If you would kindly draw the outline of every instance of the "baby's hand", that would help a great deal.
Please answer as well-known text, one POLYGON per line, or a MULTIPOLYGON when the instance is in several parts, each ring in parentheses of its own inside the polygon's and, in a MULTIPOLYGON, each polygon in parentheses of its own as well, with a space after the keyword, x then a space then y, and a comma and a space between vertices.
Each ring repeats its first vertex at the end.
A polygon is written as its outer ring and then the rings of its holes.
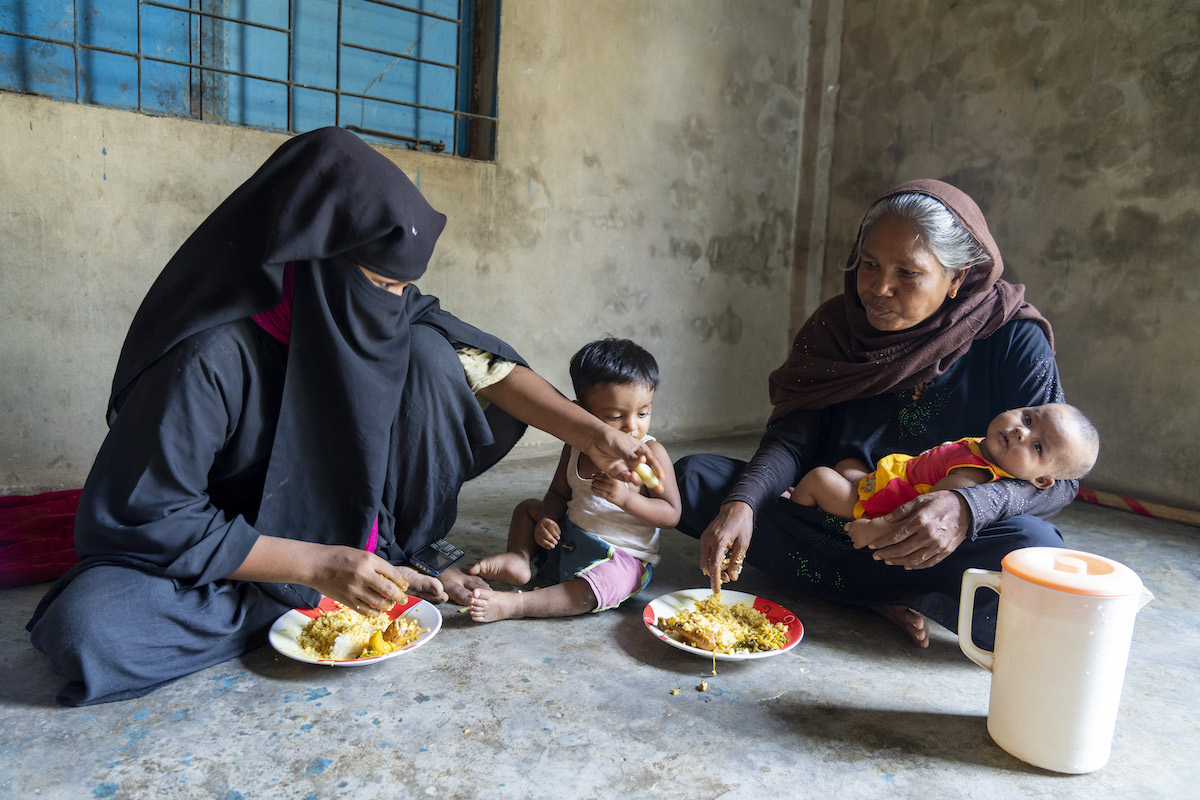
POLYGON ((606 474, 600 473, 592 478, 592 490, 595 495, 607 500, 620 508, 624 509, 629 497, 630 492, 636 491, 634 484, 614 478, 606 474))
POLYGON ((857 549, 861 549, 869 544, 877 532, 877 526, 872 524, 870 520, 864 519, 856 519, 848 522, 844 524, 843 528, 851 540, 853 545, 857 549))
POLYGON ((552 549, 557 546, 561 536, 561 530, 557 522, 551 519, 540 519, 536 525, 534 531, 534 538, 537 544, 541 547, 548 550, 552 549))

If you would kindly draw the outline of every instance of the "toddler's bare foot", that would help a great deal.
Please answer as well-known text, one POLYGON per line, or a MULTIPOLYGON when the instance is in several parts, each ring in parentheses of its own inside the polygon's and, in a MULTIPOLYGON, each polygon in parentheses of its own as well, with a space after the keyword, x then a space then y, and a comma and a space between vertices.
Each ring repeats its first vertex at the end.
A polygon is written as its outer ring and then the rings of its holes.
POLYGON ((505 582, 515 586, 523 586, 531 580, 532 574, 529 559, 520 553, 506 552, 484 558, 468 570, 471 575, 475 575, 487 580, 496 580, 505 582))
POLYGON ((475 575, 466 573, 456 567, 452 567, 443 571, 439 577, 450 600, 461 606, 468 606, 471 602, 472 592, 479 589, 491 589, 486 581, 475 575))
POLYGON ((476 622, 489 622, 513 618, 519 618, 523 616, 522 612, 523 598, 520 592, 499 592, 489 589, 475 589, 472 593, 469 606, 471 619, 476 622))
POLYGON ((891 606, 878 606, 873 609, 898 626, 912 639, 913 643, 922 648, 929 647, 929 636, 925 618, 918 612, 905 606, 893 605, 891 606))

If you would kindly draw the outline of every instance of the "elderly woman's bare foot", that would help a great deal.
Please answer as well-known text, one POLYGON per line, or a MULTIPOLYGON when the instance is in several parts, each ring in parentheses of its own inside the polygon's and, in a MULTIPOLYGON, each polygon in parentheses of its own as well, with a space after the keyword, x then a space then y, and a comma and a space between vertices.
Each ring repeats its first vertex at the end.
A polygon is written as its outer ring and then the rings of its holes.
POLYGON ((470 615, 474 622, 490 622, 504 619, 517 618, 523 616, 522 612, 523 598, 521 593, 515 592, 499 592, 489 589, 475 589, 472 593, 469 605, 470 615))
POLYGON ((477 576, 487 580, 500 580, 515 586, 523 586, 531 580, 532 574, 529 559, 522 554, 510 552, 506 552, 483 559, 468 569, 469 574, 477 576))
POLYGON ((486 581, 481 577, 466 573, 456 567, 451 567, 441 573, 439 577, 450 600, 461 606, 469 606, 472 599, 472 593, 477 590, 490 588, 486 581))
POLYGON ((913 643, 922 648, 929 647, 929 636, 925 618, 918 612, 905 606, 893 605, 891 606, 878 606, 873 609, 898 626, 912 639, 913 643))

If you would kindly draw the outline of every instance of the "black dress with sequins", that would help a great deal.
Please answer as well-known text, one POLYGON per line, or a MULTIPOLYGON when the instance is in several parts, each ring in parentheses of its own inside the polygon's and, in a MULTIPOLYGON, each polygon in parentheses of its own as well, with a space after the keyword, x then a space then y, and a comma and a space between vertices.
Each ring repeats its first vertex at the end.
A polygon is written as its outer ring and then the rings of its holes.
MULTIPOLYGON (((816 509, 805 508, 779 496, 811 468, 853 457, 871 464, 890 452, 916 453, 946 441, 985 434, 989 423, 1001 410, 1064 401, 1055 358, 1043 331, 1031 321, 1013 321, 974 346, 931 384, 838 404, 819 411, 796 411, 769 426, 754 457, 748 463, 714 454, 691 455, 675 464, 684 508, 679 530, 699 538, 724 502, 744 501, 755 510, 755 531, 746 561, 820 596, 857 605, 907 605, 950 629, 956 629, 962 573, 968 567, 999 570, 1001 559, 1011 550, 1029 546, 1063 546, 1060 532, 1046 519, 1074 499, 1079 484, 1063 480, 1043 491, 1023 481, 1003 480, 958 491, 970 507, 973 523, 968 539, 937 566, 909 571, 873 560, 869 551, 855 549, 842 527, 845 521, 816 509)), ((995 594, 983 592, 978 599, 973 629, 977 643, 989 647, 994 636, 995 594)))

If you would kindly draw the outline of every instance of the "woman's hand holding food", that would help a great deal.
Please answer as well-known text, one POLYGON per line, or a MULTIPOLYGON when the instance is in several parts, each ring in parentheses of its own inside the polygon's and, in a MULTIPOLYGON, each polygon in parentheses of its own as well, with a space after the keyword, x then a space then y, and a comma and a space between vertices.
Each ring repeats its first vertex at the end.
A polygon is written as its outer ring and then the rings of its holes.
POLYGON ((322 546, 325 552, 308 585, 344 605, 367 615, 388 608, 394 602, 403 600, 408 591, 439 603, 447 599, 441 581, 408 568, 395 566, 372 553, 350 546, 322 546))
POLYGON ((599 470, 620 480, 641 480, 632 478, 638 463, 647 462, 659 476, 663 474, 650 450, 640 441, 627 433, 605 424, 579 405, 567 399, 542 377, 528 368, 518 365, 502 380, 480 390, 479 395, 519 420, 546 432, 586 454, 599 470))
POLYGON ((700 537, 701 553, 701 567, 710 580, 711 589, 715 593, 720 591, 722 583, 736 581, 740 575, 743 563, 753 532, 753 509, 744 502, 734 501, 721 506, 717 515, 700 537))
POLYGON ((440 581, 405 567, 396 567, 373 553, 347 546, 320 544, 271 536, 260 536, 239 568, 227 577, 233 580, 273 583, 294 583, 310 587, 346 606, 365 614, 390 606, 393 601, 400 600, 409 592, 436 602, 446 601, 447 597, 440 581))
POLYGON ((886 516, 870 520, 857 520, 847 523, 845 528, 856 548, 868 548, 874 551, 873 557, 888 564, 909 569, 922 569, 934 566, 951 554, 966 538, 971 522, 970 512, 965 501, 958 493, 950 491, 934 491, 916 498, 902 505, 886 516))
POLYGON ((596 420, 596 424, 589 432, 589 446, 581 449, 601 472, 621 482, 648 483, 636 472, 639 464, 646 464, 654 473, 656 485, 647 487, 661 494, 664 490, 662 484, 657 478, 664 473, 651 449, 644 443, 627 433, 596 420))

